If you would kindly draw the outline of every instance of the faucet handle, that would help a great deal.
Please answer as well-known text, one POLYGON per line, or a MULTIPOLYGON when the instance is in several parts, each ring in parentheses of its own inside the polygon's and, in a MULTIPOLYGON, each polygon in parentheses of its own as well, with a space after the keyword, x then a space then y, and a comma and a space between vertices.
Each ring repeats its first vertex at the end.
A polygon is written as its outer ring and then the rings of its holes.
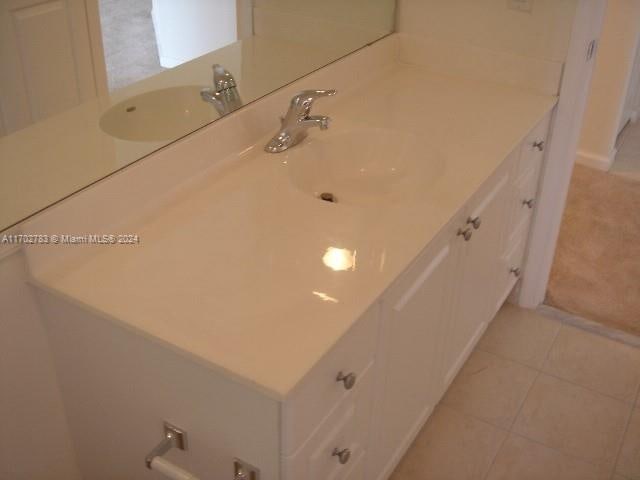
POLYGON ((313 103, 319 98, 333 96, 337 94, 336 90, 330 89, 332 90, 306 90, 301 92, 292 98, 291 103, 291 109, 295 111, 301 116, 307 116, 310 114, 313 103))
POLYGON ((236 82, 232 74, 221 65, 219 64, 215 64, 212 66, 213 72, 213 78, 214 88, 216 92, 221 92, 227 89, 237 87, 236 82))

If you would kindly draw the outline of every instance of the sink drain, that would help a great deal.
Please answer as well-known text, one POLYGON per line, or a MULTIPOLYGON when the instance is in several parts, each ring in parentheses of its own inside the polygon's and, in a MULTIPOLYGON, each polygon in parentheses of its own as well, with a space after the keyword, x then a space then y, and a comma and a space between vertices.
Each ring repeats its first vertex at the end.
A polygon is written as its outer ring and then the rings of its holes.
POLYGON ((320 199, 327 202, 332 203, 337 203, 337 199, 334 195, 333 193, 327 192, 323 192, 317 197, 320 199))

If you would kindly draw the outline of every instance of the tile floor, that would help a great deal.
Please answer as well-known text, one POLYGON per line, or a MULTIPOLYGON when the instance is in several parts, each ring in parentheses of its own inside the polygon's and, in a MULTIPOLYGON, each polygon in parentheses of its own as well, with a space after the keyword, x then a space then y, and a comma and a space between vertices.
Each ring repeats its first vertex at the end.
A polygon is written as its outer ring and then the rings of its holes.
POLYGON ((508 305, 499 313, 454 381, 445 396, 392 476, 395 480, 640 480, 640 404, 638 397, 640 382, 640 349, 582 330, 536 313, 508 305))

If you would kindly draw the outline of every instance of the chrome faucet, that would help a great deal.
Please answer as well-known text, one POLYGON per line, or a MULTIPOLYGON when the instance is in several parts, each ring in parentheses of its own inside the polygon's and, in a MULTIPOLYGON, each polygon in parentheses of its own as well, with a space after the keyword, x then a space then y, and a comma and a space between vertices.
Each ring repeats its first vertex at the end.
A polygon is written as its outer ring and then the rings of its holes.
POLYGON ((235 80, 231 73, 219 64, 213 64, 213 88, 206 88, 201 91, 201 98, 205 101, 213 104, 220 116, 226 115, 240 108, 243 104, 239 94, 235 80))
POLYGON ((292 99, 288 112, 281 120, 282 128, 271 140, 265 147, 265 151, 272 153, 280 153, 298 144, 306 137, 308 128, 318 127, 322 130, 326 130, 329 126, 330 118, 325 116, 312 116, 310 115, 313 104, 316 99, 323 97, 332 96, 336 94, 336 90, 308 90, 300 93, 292 99))

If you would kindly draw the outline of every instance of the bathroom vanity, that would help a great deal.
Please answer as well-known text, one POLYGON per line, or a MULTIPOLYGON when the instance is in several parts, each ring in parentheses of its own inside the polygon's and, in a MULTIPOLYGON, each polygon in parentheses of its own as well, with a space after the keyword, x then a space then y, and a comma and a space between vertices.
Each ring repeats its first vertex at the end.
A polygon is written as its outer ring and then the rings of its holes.
POLYGON ((551 91, 525 89, 503 83, 450 75, 409 63, 400 41, 395 35, 314 74, 163 151, 29 223, 24 232, 97 231, 139 235, 139 245, 76 248, 50 247, 28 253, 32 278, 45 314, 81 469, 91 479, 164 478, 145 467, 144 457, 162 438, 164 420, 188 433, 187 450, 171 449, 164 458, 202 479, 233 479, 236 458, 255 469, 262 480, 386 480, 521 276, 556 95, 551 91), (338 88, 339 96, 317 102, 315 111, 333 118, 328 132, 315 131, 300 145, 277 155, 262 151, 293 94, 308 88, 338 88), (176 162, 193 174, 181 181, 176 162), (317 198, 321 193, 332 193, 335 203, 317 198))

